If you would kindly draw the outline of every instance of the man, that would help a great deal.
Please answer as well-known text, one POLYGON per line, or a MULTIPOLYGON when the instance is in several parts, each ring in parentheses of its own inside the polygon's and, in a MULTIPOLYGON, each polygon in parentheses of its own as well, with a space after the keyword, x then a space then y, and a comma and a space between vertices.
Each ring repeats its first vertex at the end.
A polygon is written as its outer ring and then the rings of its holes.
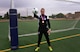
POLYGON ((49 48, 50 52, 51 51, 53 50, 51 46, 49 38, 49 35, 51 31, 50 27, 51 28, 50 24, 49 17, 48 18, 45 14, 45 9, 43 8, 41 8, 41 13, 40 17, 35 14, 34 13, 34 18, 35 16, 38 20, 39 18, 39 22, 38 35, 38 47, 34 50, 37 51, 40 49, 40 44, 42 37, 43 33, 47 41, 49 48))

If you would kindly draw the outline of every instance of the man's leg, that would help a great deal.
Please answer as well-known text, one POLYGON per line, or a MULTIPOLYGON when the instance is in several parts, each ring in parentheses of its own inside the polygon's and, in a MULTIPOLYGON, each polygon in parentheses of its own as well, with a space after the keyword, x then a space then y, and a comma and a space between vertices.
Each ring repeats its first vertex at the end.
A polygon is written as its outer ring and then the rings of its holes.
POLYGON ((40 44, 42 37, 42 32, 38 32, 38 47, 34 50, 37 51, 40 49, 40 44))
POLYGON ((44 32, 44 35, 47 41, 49 47, 50 46, 51 46, 48 33, 46 32, 44 32))
POLYGON ((50 43, 49 36, 47 32, 44 32, 45 37, 47 41, 49 48, 50 51, 54 51, 53 50, 50 43))
POLYGON ((39 32, 38 35, 38 46, 39 48, 40 44, 42 37, 42 32, 39 32))

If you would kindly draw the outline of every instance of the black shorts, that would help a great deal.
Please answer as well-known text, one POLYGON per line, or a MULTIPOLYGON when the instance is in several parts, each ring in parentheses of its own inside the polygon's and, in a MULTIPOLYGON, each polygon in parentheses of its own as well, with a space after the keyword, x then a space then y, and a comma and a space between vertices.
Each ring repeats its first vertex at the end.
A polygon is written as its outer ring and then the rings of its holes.
POLYGON ((48 28, 38 28, 38 32, 47 32, 48 30, 48 28))

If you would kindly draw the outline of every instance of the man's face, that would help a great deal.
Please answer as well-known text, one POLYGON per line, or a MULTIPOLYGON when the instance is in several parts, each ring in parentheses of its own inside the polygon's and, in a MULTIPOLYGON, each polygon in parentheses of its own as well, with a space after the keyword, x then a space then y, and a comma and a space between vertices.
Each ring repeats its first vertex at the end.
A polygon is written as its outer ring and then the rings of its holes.
POLYGON ((43 7, 41 10, 41 14, 45 14, 45 9, 43 7))

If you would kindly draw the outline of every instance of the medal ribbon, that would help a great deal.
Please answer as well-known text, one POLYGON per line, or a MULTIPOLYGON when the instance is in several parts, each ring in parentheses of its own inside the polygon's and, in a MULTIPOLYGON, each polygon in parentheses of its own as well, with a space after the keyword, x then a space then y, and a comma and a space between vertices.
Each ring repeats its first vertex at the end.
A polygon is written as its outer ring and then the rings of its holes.
POLYGON ((44 20, 44 16, 41 16, 42 20, 43 22, 44 20))

